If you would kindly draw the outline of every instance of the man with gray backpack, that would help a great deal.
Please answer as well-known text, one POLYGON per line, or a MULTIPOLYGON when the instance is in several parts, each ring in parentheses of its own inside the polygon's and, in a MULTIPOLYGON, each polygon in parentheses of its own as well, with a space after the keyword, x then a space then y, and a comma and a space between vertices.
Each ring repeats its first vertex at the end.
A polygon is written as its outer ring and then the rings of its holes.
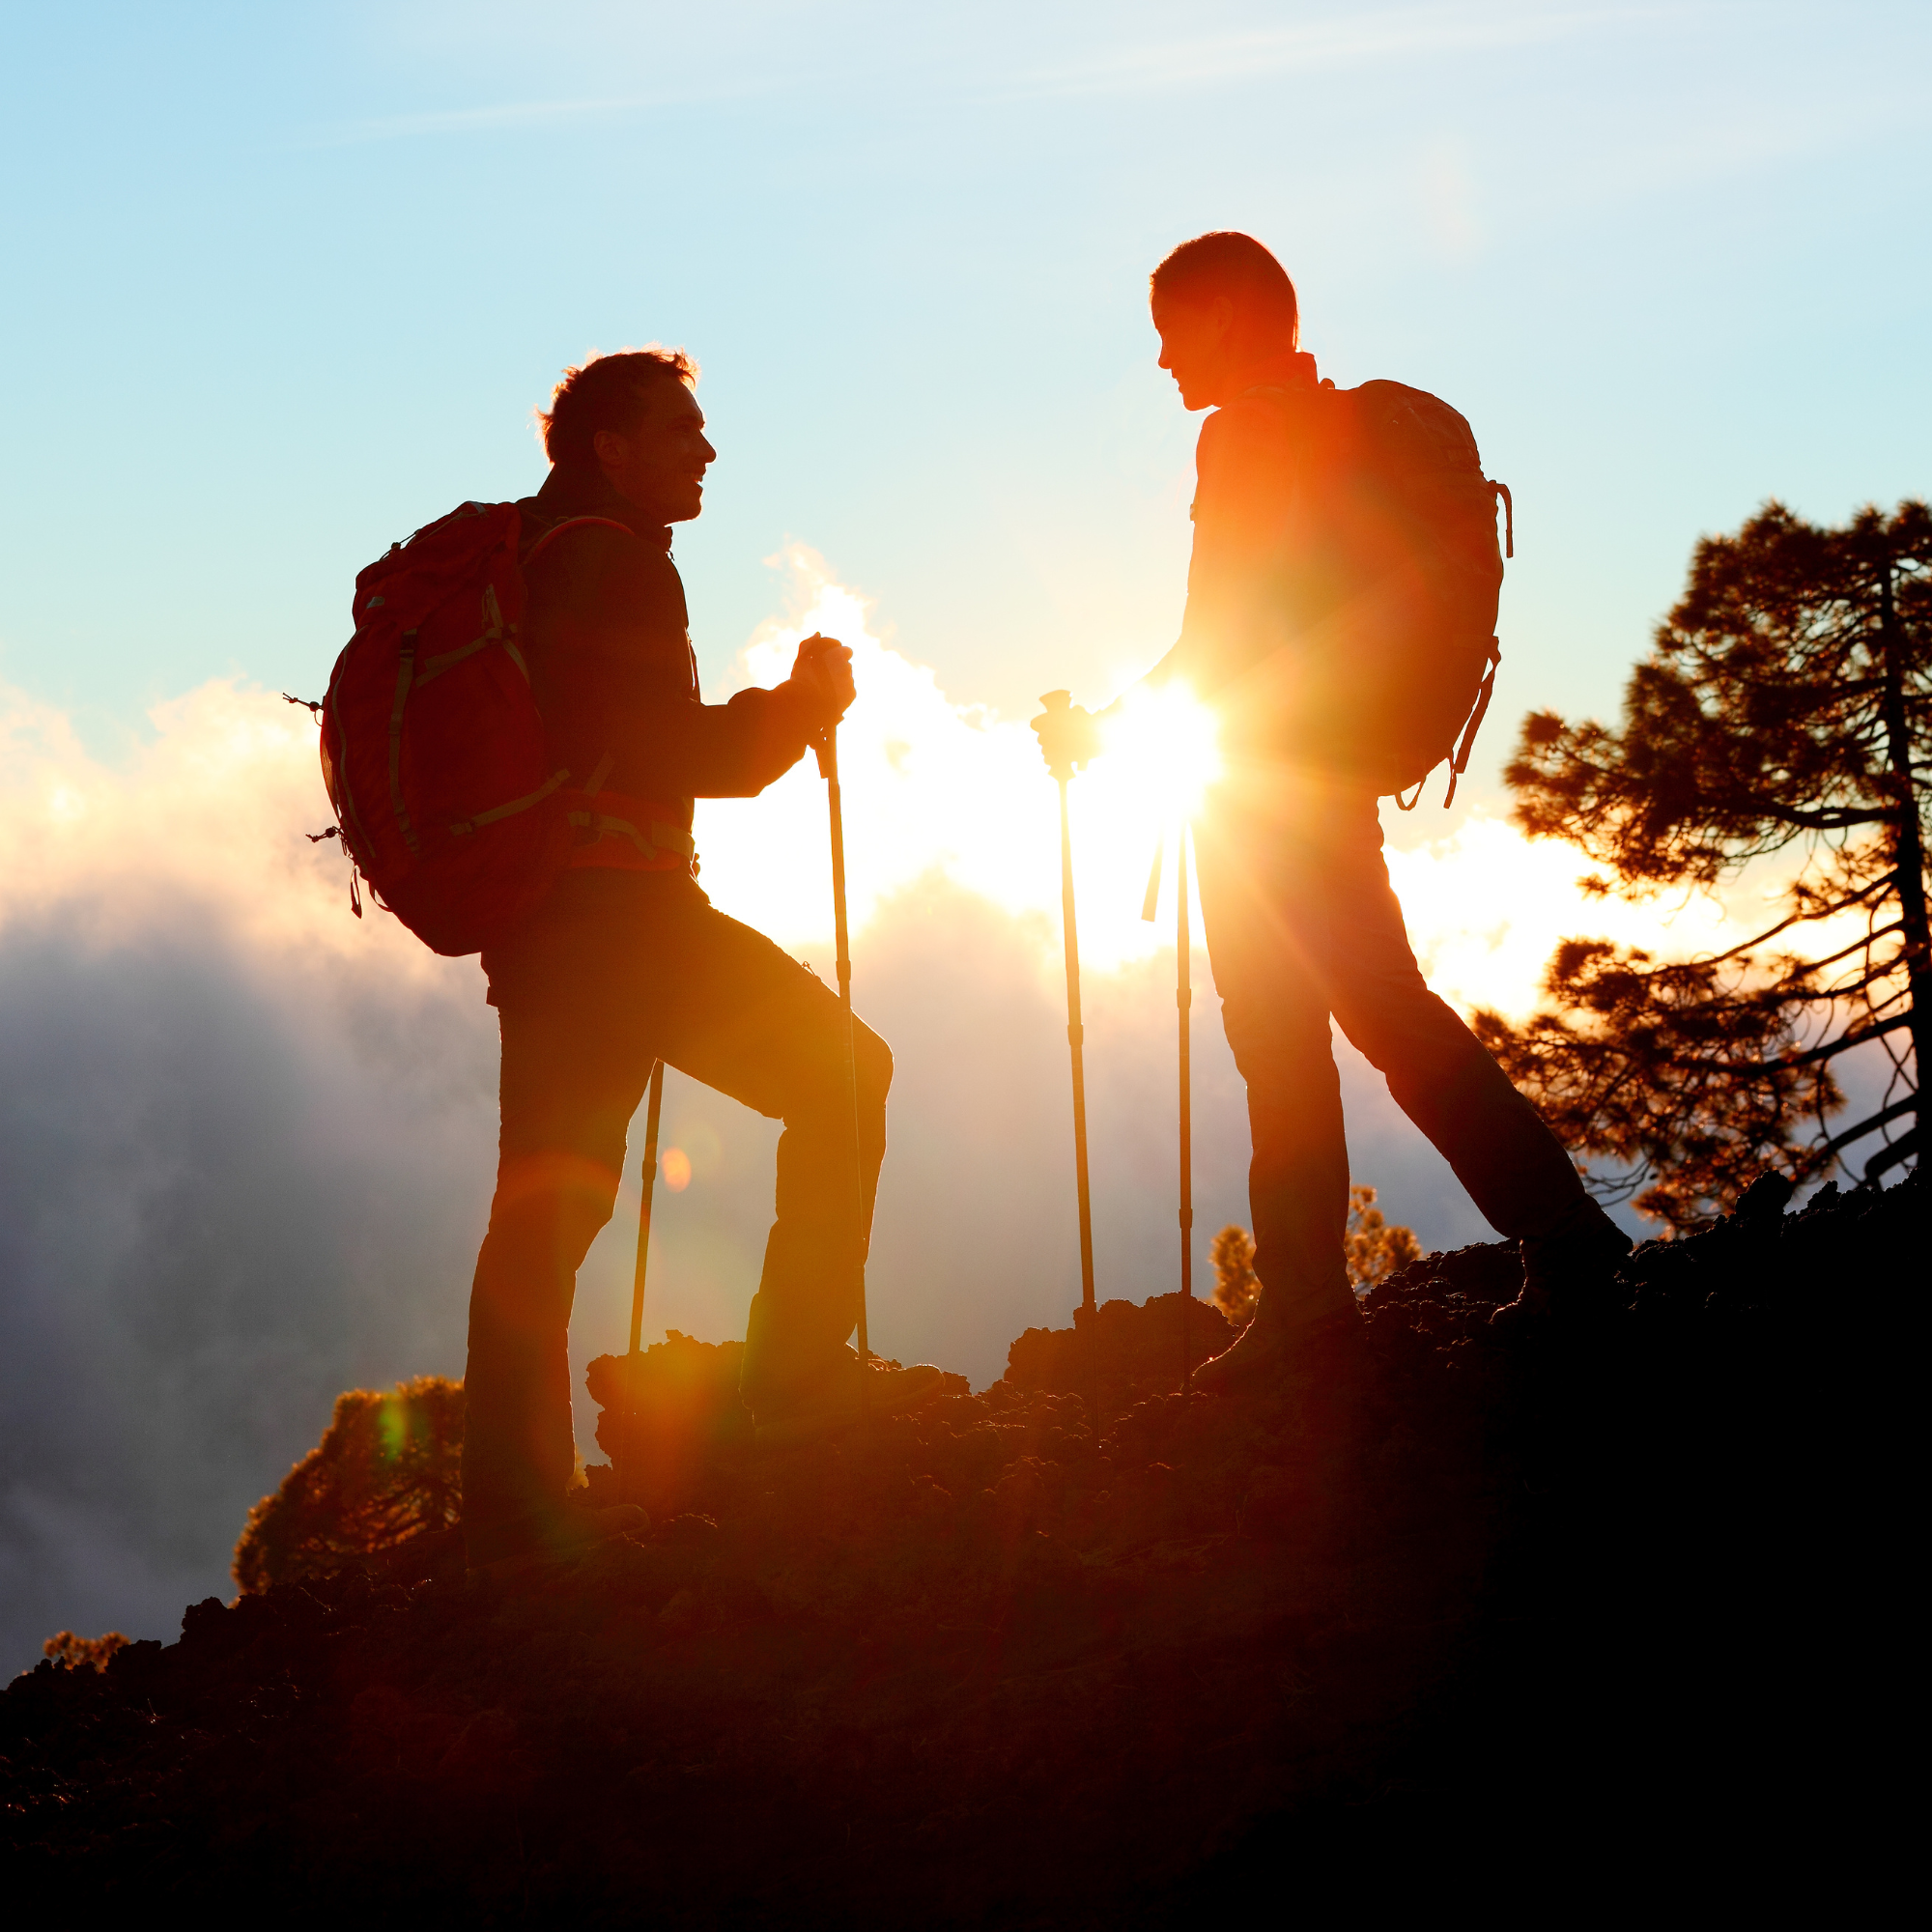
MULTIPOLYGON (((1347 1372, 1361 1343, 1344 1255, 1350 1175, 1330 1017, 1387 1079, 1392 1095, 1445 1157, 1492 1225, 1522 1246, 1523 1291, 1500 1321, 1566 1320, 1604 1300, 1630 1242, 1590 1197, 1559 1143, 1456 1013, 1424 984, 1382 858, 1378 798, 1410 791, 1446 759, 1452 794, 1492 689, 1502 559, 1494 525, 1503 488, 1485 479, 1467 422, 1435 397, 1388 382, 1339 391, 1299 348, 1296 292, 1276 257, 1248 235, 1218 232, 1182 243, 1151 275, 1151 317, 1185 409, 1210 411, 1198 440, 1193 549, 1181 638, 1144 683, 1181 682, 1218 714, 1222 772, 1194 826, 1206 932, 1227 1037, 1247 1088, 1253 1147, 1250 1186, 1260 1309, 1235 1345, 1194 1374, 1194 1386, 1226 1394, 1261 1392, 1291 1371, 1347 1372)), ((1049 764, 1064 770, 1098 753, 1102 719, 1073 706, 1034 721, 1049 764)))

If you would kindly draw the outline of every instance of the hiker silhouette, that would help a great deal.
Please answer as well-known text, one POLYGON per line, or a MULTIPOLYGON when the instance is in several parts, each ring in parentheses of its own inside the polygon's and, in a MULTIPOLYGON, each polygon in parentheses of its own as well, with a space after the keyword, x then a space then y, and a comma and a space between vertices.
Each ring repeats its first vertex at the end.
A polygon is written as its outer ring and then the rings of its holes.
MULTIPOLYGON (((1330 1018, 1387 1079, 1392 1095, 1441 1152, 1492 1226, 1523 1244, 1525 1283, 1516 1319, 1545 1309, 1550 1282, 1579 1295, 1631 1245, 1586 1193, 1563 1149, 1455 1012, 1424 984, 1383 861, 1378 797, 1415 785, 1445 757, 1459 771, 1491 689, 1501 560, 1494 529, 1498 486, 1484 477, 1466 423, 1437 399, 1391 383, 1339 392, 1300 347, 1296 291, 1276 257, 1251 237, 1223 231, 1181 243, 1151 275, 1151 305, 1161 356, 1188 411, 1210 411, 1198 440, 1193 548, 1181 637, 1143 684, 1181 684, 1219 713, 1223 770, 1194 820, 1201 902, 1225 1031, 1247 1090, 1253 1148, 1250 1184, 1260 1311, 1233 1347, 1194 1375, 1197 1387, 1232 1392, 1270 1382, 1297 1358, 1352 1359, 1360 1331, 1344 1258, 1350 1183, 1330 1018)), ((1050 768, 1097 754, 1103 719, 1073 706, 1034 721, 1050 768)))
POLYGON ((502 1040, 499 1174, 471 1293, 463 1477, 463 1526, 472 1565, 560 1553, 626 1527, 625 1514, 565 1507, 575 1464, 566 1342, 577 1269, 615 1202, 630 1122, 658 1060, 785 1123, 777 1153, 777 1210, 748 1327, 742 1392, 759 1426, 834 1427, 857 1406, 860 1363, 845 1344, 857 1319, 863 1254, 854 1253, 856 1190, 867 1229, 884 1150, 891 1052, 872 1030, 856 1028, 857 1136, 838 997, 769 940, 715 908, 698 885, 691 830, 696 797, 754 795, 791 767, 853 701, 851 652, 832 639, 807 638, 783 685, 739 692, 722 706, 701 701, 682 583, 670 554, 671 526, 697 517, 714 450, 696 396, 696 367, 683 353, 652 350, 602 356, 567 372, 542 420, 552 474, 518 509, 526 598, 523 646, 553 765, 573 773, 573 843, 563 869, 536 910, 482 951, 502 1040))

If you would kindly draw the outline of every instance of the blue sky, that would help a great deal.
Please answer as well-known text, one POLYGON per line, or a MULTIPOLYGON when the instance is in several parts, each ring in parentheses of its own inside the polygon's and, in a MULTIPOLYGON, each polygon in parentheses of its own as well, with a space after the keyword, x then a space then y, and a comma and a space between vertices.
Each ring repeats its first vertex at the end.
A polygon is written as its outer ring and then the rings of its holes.
POLYGON ((540 478, 528 412, 583 351, 661 338, 695 350, 722 454, 704 522, 679 538, 702 662, 715 677, 778 601, 764 559, 789 535, 815 545, 952 696, 1017 711, 1053 683, 1097 699, 1170 640, 1179 610, 1193 429, 1153 362, 1144 276, 1172 242, 1213 225, 1246 226, 1275 246, 1302 287, 1308 345, 1341 383, 1392 375, 1457 402, 1519 502, 1520 555, 1504 604, 1505 675, 1488 762, 1530 705, 1608 708, 1702 531, 1733 526, 1772 493, 1821 519, 1928 488, 1926 11, 1909 6, 739 6, 469 4, 5 7, 0 327, 0 679, 69 709, 97 752, 142 732, 146 706, 223 671, 314 693, 342 639, 354 570, 393 539, 465 497, 520 495, 540 478))

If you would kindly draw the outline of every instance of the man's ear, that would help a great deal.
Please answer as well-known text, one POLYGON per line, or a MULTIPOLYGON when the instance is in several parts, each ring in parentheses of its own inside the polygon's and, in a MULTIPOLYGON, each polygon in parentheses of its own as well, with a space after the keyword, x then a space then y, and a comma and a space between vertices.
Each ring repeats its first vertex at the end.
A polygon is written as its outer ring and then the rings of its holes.
POLYGON ((1208 311, 1214 339, 1218 342, 1225 342, 1233 330, 1236 311, 1233 299, 1225 295, 1218 295, 1212 299, 1208 311))
POLYGON ((594 433, 592 446, 594 456, 600 465, 608 469, 622 471, 628 468, 631 455, 631 439, 623 433, 610 429, 600 429, 594 433))

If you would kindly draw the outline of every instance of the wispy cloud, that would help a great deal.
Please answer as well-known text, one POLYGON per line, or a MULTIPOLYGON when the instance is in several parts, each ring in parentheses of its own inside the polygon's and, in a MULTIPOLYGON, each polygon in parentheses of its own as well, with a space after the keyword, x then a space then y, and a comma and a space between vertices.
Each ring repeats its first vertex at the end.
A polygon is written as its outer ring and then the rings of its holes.
POLYGON ((696 104, 760 98, 783 91, 789 83, 781 77, 747 74, 728 83, 691 86, 617 96, 507 102, 375 117, 316 128, 298 139, 300 146, 338 147, 412 139, 478 135, 543 128, 696 104))
MULTIPOLYGON (((995 35, 995 48, 965 57, 948 42, 921 36, 847 46, 836 64, 843 79, 1008 99, 1173 92, 1304 71, 1324 71, 1400 60, 1548 44, 1599 34, 1702 16, 1709 9, 1648 5, 1548 7, 1505 0, 1505 4, 1423 6, 1349 12, 1290 25, 1137 41, 1118 27, 1065 38, 1069 52, 1029 68, 1010 58, 1017 42, 995 35)), ((753 51, 736 44, 691 65, 677 84, 635 92, 499 102, 360 118, 309 129, 301 145, 327 146, 530 130, 673 107, 765 98, 824 82, 828 52, 823 46, 779 59, 770 44, 753 51)))
POLYGON ((1424 56, 1530 46, 1684 17, 1684 10, 1652 6, 1570 9, 1517 5, 1501 7, 1438 6, 1350 13, 1286 27, 1140 43, 1020 73, 1004 92, 1020 97, 1175 92, 1297 71, 1320 71, 1424 56))

